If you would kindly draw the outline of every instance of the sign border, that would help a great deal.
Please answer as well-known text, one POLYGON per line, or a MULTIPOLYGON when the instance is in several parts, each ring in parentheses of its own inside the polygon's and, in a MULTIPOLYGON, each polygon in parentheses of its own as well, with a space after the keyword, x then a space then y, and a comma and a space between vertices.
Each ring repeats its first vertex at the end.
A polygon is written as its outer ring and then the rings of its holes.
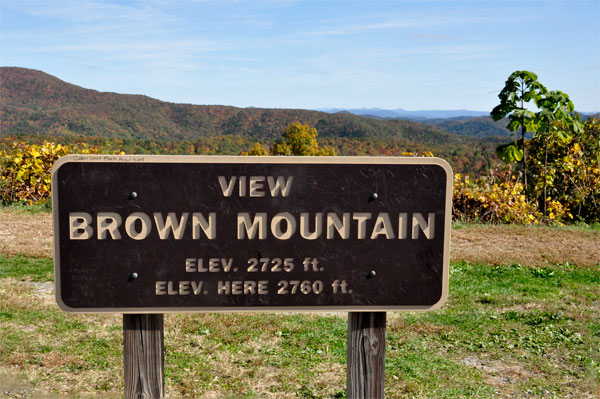
POLYGON ((400 157, 334 156, 330 157, 318 156, 238 156, 204 155, 84 155, 71 154, 58 159, 53 166, 51 174, 54 245, 55 298, 60 309, 70 313, 154 314, 171 313, 255 312, 327 312, 338 311, 342 312, 413 311, 419 312, 437 310, 443 306, 448 296, 450 240, 452 215, 453 172, 447 161, 436 157, 400 157), (193 307, 114 308, 71 308, 63 302, 61 296, 59 229, 57 171, 64 165, 71 162, 106 163, 154 163, 263 164, 341 164, 406 165, 437 165, 443 168, 446 173, 445 221, 444 234, 443 257, 442 293, 439 301, 430 306, 299 306, 193 307))

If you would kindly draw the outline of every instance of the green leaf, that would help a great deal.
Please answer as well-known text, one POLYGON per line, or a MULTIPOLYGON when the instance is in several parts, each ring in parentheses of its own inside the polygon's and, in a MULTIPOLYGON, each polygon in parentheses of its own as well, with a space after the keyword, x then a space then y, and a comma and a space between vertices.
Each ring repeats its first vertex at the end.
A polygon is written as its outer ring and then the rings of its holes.
POLYGON ((511 119, 508 125, 507 124, 507 129, 511 131, 516 131, 521 125, 520 121, 516 119, 511 119))
POLYGON ((572 137, 570 133, 561 129, 556 132, 560 139, 564 142, 568 141, 571 137, 572 137))
POLYGON ((508 163, 517 161, 521 161, 523 157, 523 152, 519 145, 522 140, 518 140, 508 144, 498 146, 496 149, 497 154, 503 161, 508 163))

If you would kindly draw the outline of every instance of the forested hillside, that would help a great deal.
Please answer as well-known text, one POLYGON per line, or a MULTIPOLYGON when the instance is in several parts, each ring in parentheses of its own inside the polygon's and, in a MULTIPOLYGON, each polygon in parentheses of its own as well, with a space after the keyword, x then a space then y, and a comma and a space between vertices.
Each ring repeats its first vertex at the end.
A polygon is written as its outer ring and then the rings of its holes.
POLYGON ((494 121, 490 116, 485 116, 481 117, 463 117, 443 119, 428 119, 423 121, 423 123, 436 126, 448 132, 464 136, 481 137, 504 136, 511 136, 511 132, 506 128, 508 123, 508 119, 503 119, 499 121, 494 121))
POLYGON ((383 120, 344 113, 329 114, 323 112, 293 109, 236 108, 228 106, 179 104, 164 102, 145 96, 99 92, 67 83, 43 72, 24 68, 4 67, 0 69, 1 81, 1 132, 4 142, 17 138, 33 141, 48 139, 63 142, 87 141, 94 144, 109 143, 128 152, 149 153, 191 153, 195 154, 236 153, 247 148, 255 142, 271 143, 295 120, 316 128, 320 139, 343 155, 399 155, 404 152, 430 151, 449 160, 458 171, 468 170, 476 172, 487 168, 494 158, 493 150, 502 138, 472 138, 449 133, 438 127, 401 119, 383 120))

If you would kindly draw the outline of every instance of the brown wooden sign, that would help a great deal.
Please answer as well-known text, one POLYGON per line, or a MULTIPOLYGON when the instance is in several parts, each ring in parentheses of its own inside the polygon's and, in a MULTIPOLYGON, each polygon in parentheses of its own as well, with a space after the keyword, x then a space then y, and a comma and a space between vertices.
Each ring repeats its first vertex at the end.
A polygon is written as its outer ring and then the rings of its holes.
POLYGON ((98 156, 67 156, 57 161, 52 173, 54 222, 56 296, 61 309, 72 312, 155 313, 193 311, 255 310, 427 310, 439 307, 447 298, 452 180, 452 171, 445 161, 433 158, 347 157, 98 156))

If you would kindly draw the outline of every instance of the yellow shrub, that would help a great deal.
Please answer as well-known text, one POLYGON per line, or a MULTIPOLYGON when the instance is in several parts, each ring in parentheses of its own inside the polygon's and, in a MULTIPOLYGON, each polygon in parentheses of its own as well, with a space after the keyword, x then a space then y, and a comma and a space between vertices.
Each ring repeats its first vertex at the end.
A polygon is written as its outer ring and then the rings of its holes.
MULTIPOLYGON (((541 215, 537 210, 536 205, 528 200, 525 194, 523 184, 519 182, 507 171, 498 171, 493 175, 474 179, 458 174, 454 178, 453 201, 453 213, 456 220, 467 222, 475 221, 479 222, 498 223, 539 224, 541 215)), ((564 215, 560 212, 560 218, 555 219, 558 221, 564 215)))
POLYGON ((51 189, 51 169, 55 161, 62 156, 72 153, 89 154, 99 154, 99 149, 94 147, 90 148, 86 144, 64 145, 48 142, 39 145, 20 142, 14 142, 9 149, 0 152, 0 199, 1 203, 25 202, 29 204, 39 203, 49 198, 51 189))

